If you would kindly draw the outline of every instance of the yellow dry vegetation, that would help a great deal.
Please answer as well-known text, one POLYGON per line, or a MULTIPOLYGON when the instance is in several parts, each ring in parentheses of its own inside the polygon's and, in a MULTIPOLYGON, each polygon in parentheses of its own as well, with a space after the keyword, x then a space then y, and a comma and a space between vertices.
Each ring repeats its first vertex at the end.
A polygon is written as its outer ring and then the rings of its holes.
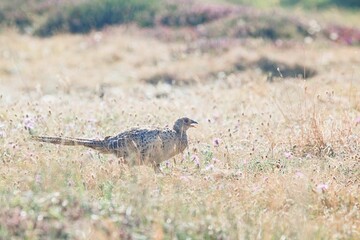
POLYGON ((259 40, 235 43, 225 50, 207 51, 189 50, 196 41, 161 41, 147 31, 132 26, 113 27, 86 35, 60 35, 43 39, 22 35, 10 30, 0 33, 0 178, 1 206, 0 215, 2 236, 16 235, 33 239, 43 237, 85 239, 147 239, 267 239, 358 239, 360 235, 359 187, 360 169, 360 48, 327 42, 275 44, 259 40), (115 156, 99 154, 84 148, 46 145, 31 141, 26 126, 39 135, 99 138, 115 134, 135 126, 160 127, 173 124, 175 119, 187 116, 200 122, 198 128, 189 130, 190 146, 183 154, 162 165, 165 175, 156 175, 150 167, 142 166, 131 168, 121 164, 115 156), (262 58, 316 70, 316 76, 305 80, 297 78, 276 78, 269 82, 264 72, 250 64, 262 58), (150 78, 167 74, 177 83, 148 84, 150 78), (237 70, 236 65, 245 63, 250 65, 243 70, 237 70))

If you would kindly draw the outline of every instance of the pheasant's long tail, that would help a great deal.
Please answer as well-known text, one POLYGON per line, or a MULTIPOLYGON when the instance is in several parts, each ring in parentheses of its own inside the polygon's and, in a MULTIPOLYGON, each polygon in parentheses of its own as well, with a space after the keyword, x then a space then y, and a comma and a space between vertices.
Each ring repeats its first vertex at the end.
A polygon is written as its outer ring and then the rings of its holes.
POLYGON ((84 146, 89 147, 95 149, 102 149, 106 147, 105 141, 103 140, 84 139, 78 138, 57 137, 40 136, 32 136, 32 139, 38 141, 48 143, 63 145, 72 146, 84 146))

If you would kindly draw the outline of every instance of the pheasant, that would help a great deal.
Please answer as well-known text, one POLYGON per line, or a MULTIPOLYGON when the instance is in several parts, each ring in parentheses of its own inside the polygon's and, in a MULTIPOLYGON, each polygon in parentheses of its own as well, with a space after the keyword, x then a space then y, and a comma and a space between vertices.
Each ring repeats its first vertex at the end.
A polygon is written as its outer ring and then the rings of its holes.
POLYGON ((91 148, 99 151, 102 153, 111 153, 122 159, 127 163, 132 165, 147 164, 151 164, 156 172, 160 170, 160 163, 171 158, 172 157, 183 152, 188 145, 187 130, 192 127, 196 127, 193 125, 199 123, 186 117, 176 120, 172 129, 168 128, 162 129, 139 129, 137 128, 126 131, 112 137, 106 137, 102 140, 92 139, 72 138, 62 137, 32 136, 33 139, 42 142, 64 145, 75 146, 79 145, 91 148))

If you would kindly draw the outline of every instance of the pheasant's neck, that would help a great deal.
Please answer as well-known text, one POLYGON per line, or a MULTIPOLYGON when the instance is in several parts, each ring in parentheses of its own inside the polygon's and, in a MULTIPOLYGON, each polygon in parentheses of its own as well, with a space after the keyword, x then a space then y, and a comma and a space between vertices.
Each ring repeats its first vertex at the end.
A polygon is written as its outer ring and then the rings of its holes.
POLYGON ((187 138, 186 131, 180 131, 182 132, 177 132, 177 133, 179 137, 179 148, 180 152, 184 151, 187 146, 188 146, 188 142, 187 138))
POLYGON ((180 138, 187 138, 186 131, 177 129, 174 129, 178 136, 180 136, 180 138))
POLYGON ((184 131, 180 133, 181 139, 187 139, 187 135, 185 131, 184 131))

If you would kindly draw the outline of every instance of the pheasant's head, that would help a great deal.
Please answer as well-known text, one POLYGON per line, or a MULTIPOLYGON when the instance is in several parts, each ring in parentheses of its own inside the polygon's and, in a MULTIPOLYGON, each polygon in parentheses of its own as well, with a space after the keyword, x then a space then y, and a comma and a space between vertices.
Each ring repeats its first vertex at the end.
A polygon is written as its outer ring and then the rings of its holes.
POLYGON ((197 122, 186 117, 184 117, 179 119, 175 122, 175 123, 173 127, 174 130, 179 133, 183 133, 187 131, 189 128, 194 127, 195 127, 194 124, 198 124, 197 122))

